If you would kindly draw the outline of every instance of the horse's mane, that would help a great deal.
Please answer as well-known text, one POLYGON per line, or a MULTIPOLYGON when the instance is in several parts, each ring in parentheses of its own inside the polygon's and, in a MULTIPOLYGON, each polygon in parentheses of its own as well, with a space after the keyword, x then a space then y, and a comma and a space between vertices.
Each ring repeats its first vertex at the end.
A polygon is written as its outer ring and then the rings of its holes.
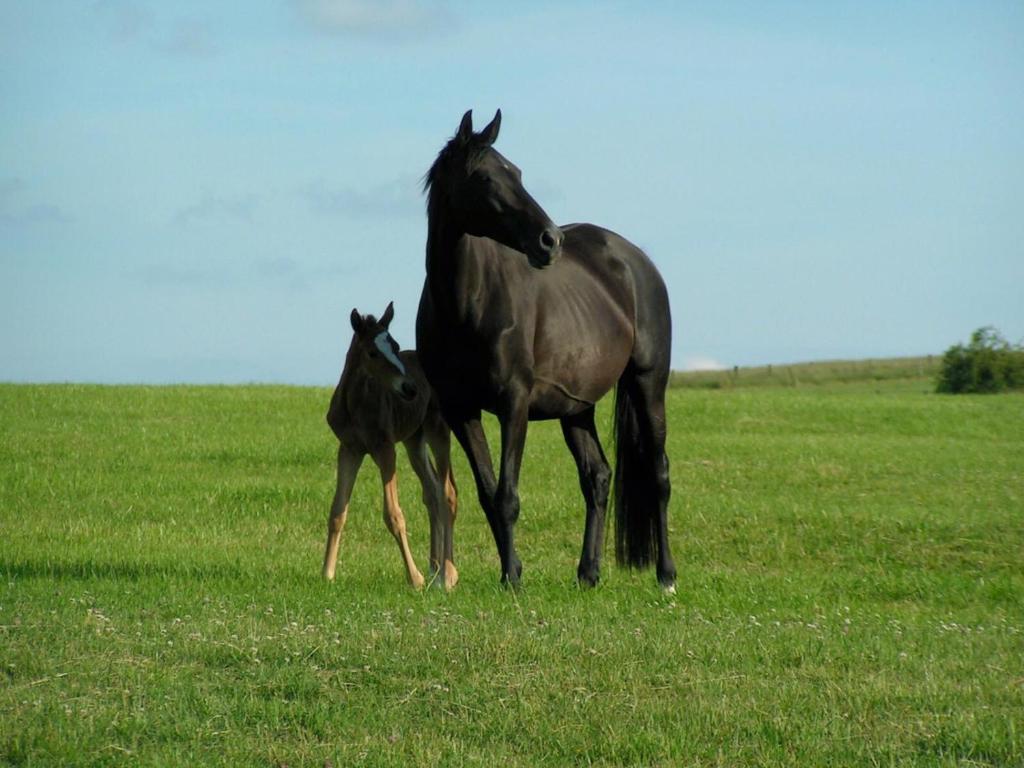
POLYGON ((474 135, 467 140, 462 140, 457 136, 450 139, 442 149, 424 176, 422 188, 428 199, 428 211, 432 208, 432 204, 435 202, 438 183, 444 175, 445 169, 451 159, 460 151, 466 153, 466 161, 467 167, 472 167, 483 155, 490 146, 478 140, 479 133, 474 135))
POLYGON ((336 435, 340 437, 340 431, 344 414, 344 395, 351 381, 356 365, 354 361, 356 345, 356 336, 353 335, 338 382, 332 395, 327 416, 327 421, 336 435))

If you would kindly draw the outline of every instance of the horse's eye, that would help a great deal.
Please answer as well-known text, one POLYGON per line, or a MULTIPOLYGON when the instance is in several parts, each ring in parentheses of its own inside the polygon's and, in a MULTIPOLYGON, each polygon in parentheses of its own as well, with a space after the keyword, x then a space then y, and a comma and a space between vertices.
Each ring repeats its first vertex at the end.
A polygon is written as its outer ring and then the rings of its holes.
POLYGON ((374 359, 378 357, 379 357, 379 353, 376 351, 370 351, 369 353, 369 357, 374 359))

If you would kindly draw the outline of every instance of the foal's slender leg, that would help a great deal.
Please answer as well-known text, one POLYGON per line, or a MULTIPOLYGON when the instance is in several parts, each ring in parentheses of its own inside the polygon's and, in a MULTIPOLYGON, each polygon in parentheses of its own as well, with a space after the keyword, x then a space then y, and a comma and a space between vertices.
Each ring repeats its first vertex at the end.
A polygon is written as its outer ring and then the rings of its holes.
POLYGON ((322 571, 323 577, 330 581, 334 579, 341 534, 346 523, 350 498, 358 471, 363 459, 363 454, 346 450, 343 445, 339 449, 337 465, 337 485, 328 521, 327 541, 322 571))
POLYGON ((404 515, 399 505, 396 472, 396 457, 394 445, 390 445, 375 452, 372 456, 380 469, 383 486, 383 516, 385 524, 397 542, 406 568, 408 581, 416 589, 422 588, 425 582, 424 578, 417 568, 408 543, 404 515))
POLYGON ((604 525, 611 473, 594 424, 594 409, 591 408, 579 414, 563 418, 561 422, 564 438, 576 462, 580 485, 586 503, 586 519, 581 558, 578 566, 577 577, 582 585, 593 586, 598 582, 604 535, 604 525))
POLYGON ((451 466, 450 447, 450 430, 438 414, 433 416, 428 415, 424 428, 425 435, 433 455, 437 475, 443 484, 444 508, 445 518, 444 537, 440 554, 444 570, 444 583, 446 590, 454 587, 458 580, 458 573, 454 563, 453 531, 457 512, 457 491, 451 466))
POLYGON ((431 531, 430 566, 432 577, 440 574, 441 584, 450 589, 454 584, 449 584, 445 572, 445 550, 446 530, 448 523, 448 511, 445 503, 443 486, 429 459, 427 442, 421 430, 404 443, 410 463, 420 481, 422 492, 422 500, 428 511, 431 531))

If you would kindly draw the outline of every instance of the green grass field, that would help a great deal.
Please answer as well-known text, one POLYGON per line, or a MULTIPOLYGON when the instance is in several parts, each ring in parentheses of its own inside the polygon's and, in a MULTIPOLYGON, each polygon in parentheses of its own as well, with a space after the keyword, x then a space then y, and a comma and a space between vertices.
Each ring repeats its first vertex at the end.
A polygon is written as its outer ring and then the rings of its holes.
MULTIPOLYGON (((669 391, 673 545, 680 578, 676 597, 662 595, 652 574, 619 570, 609 554, 600 587, 582 592, 573 584, 583 525, 582 498, 556 423, 531 425, 521 491, 523 511, 518 530, 525 585, 518 593, 499 588, 497 557, 461 452, 455 458, 463 495, 455 542, 462 583, 452 594, 407 589, 397 549, 381 522, 379 480, 368 462, 357 484, 335 584, 319 580, 326 515, 333 488, 335 442, 323 420, 330 391, 315 388, 0 386, 0 765, 244 766, 407 765, 565 766, 1024 765, 1024 396, 957 397, 933 395, 929 379, 869 379, 809 387, 676 388, 669 391)), ((426 514, 403 456, 400 485, 414 551, 423 570, 428 541, 426 514)))

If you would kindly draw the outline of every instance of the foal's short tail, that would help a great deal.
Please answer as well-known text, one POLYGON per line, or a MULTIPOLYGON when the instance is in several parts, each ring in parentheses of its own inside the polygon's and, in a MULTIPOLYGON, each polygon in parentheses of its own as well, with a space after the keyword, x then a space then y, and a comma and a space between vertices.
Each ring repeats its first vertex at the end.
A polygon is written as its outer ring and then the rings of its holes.
POLYGON ((614 426, 616 453, 613 488, 616 528, 616 562, 635 568, 645 568, 651 564, 655 556, 657 513, 659 503, 656 471, 657 461, 652 452, 653 442, 649 433, 650 427, 641 416, 641 405, 634 372, 628 367, 618 382, 615 395, 615 417, 614 426))

